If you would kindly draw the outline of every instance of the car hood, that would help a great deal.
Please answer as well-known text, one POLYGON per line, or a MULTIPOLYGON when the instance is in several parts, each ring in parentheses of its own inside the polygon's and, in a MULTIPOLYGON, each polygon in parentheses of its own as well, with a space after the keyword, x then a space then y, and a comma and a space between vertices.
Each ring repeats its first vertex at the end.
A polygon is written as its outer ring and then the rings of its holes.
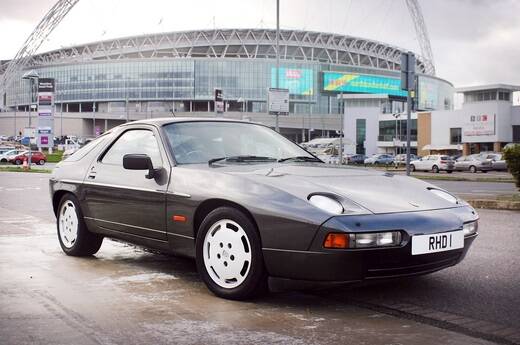
POLYGON ((431 192, 429 188, 441 189, 423 181, 410 177, 381 172, 374 169, 343 167, 323 164, 303 163, 285 164, 250 164, 238 165, 224 164, 217 167, 220 172, 237 176, 250 180, 255 183, 263 183, 306 200, 309 194, 318 192, 333 193, 353 201, 374 214, 386 213, 421 211, 456 207, 461 206, 440 197, 431 192))

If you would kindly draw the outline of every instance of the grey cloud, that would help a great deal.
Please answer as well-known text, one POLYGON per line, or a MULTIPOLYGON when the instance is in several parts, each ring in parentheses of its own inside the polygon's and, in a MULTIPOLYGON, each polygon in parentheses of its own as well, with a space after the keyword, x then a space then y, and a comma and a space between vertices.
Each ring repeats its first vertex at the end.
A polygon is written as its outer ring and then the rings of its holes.
POLYGON ((25 21, 39 21, 45 14, 53 5, 57 1, 53 0, 0 0, 0 20, 5 19, 13 19, 25 21))

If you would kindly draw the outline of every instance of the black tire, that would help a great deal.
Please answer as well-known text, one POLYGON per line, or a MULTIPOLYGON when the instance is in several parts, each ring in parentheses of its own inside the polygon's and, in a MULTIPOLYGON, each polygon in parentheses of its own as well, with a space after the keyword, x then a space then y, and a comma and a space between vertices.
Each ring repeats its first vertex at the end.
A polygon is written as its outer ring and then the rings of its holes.
POLYGON ((22 163, 23 162, 19 159, 16 159, 15 161, 15 165, 21 165, 22 163))
POLYGON ((454 171, 452 170, 447 170, 447 173, 450 174, 454 171))
POLYGON ((476 167, 472 165, 472 166, 469 167, 469 171, 472 173, 477 173, 477 169, 476 167))
MULTIPOLYGON (((203 221, 198 230, 196 238, 196 263, 199 274, 206 285, 215 295, 223 298, 235 300, 243 300, 252 298, 264 293, 268 290, 267 285, 267 275, 264 264, 260 236, 256 227, 250 219, 243 212, 231 207, 219 207, 208 214, 203 221), (250 244, 251 258, 250 266, 243 281, 238 286, 230 288, 223 287, 213 280, 206 267, 204 252, 204 243, 206 235, 213 225, 220 221, 229 220, 237 223, 244 231, 250 244)), ((220 260, 221 256, 217 255, 220 260)))
POLYGON ((414 171, 415 173, 416 169, 414 164, 410 164, 410 169, 413 173, 414 171))
POLYGON ((38 165, 44 165, 45 164, 45 160, 42 159, 38 161, 38 165))
POLYGON ((483 173, 487 173, 489 171, 485 170, 480 171, 483 173))
POLYGON ((432 170, 433 173, 439 173, 439 169, 437 165, 433 165, 432 170))
POLYGON ((77 198, 72 194, 66 194, 61 198, 57 212, 57 233, 60 245, 62 249, 67 255, 74 256, 90 256, 98 252, 102 244, 103 236, 90 232, 87 228, 77 198), (74 207, 72 208, 75 212, 77 217, 77 235, 74 243, 70 246, 65 245, 60 234, 60 224, 63 208, 66 203, 72 203, 74 207))

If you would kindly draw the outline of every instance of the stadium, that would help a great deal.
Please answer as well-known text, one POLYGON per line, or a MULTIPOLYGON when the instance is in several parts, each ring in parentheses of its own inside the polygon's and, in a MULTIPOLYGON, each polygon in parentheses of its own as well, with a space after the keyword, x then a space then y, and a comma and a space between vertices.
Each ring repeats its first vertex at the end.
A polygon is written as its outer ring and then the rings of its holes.
MULTIPOLYGON (((55 78, 55 135, 70 134, 86 137, 93 136, 126 121, 165 116, 215 117, 214 92, 216 88, 222 89, 225 104, 223 117, 247 119, 274 127, 274 116, 267 115, 266 102, 268 88, 276 86, 276 29, 214 29, 151 34, 101 41, 63 48, 30 56, 3 96, 4 109, 0 117, 0 128, 9 136, 26 126, 31 100, 30 84, 21 77, 29 71, 37 73, 39 78, 55 78)), ((382 42, 339 34, 296 30, 281 30, 279 43, 280 49, 279 87, 290 89, 290 115, 280 117, 281 133, 298 142, 307 140, 311 137, 336 136, 341 123, 338 94, 386 94, 390 109, 403 110, 407 94, 400 89, 400 57, 405 50, 382 42)), ((427 62, 419 56, 416 64, 419 80, 416 110, 449 110, 453 108, 454 87, 450 82, 435 77, 427 67, 427 62)), ((0 76, 7 70, 8 60, 0 63, 0 76)))

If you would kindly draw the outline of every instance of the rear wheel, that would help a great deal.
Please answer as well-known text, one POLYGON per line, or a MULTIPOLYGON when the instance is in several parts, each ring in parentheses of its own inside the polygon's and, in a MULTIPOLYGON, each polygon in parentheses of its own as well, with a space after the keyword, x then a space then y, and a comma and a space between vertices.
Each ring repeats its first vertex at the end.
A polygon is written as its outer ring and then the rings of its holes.
POLYGON ((21 165, 22 163, 22 161, 20 159, 16 159, 15 162, 16 165, 21 165))
POLYGON ((470 166, 469 170, 470 170, 471 173, 476 173, 477 172, 477 168, 474 166, 470 166))
POLYGON ((411 171, 414 172, 416 171, 415 165, 411 164, 410 167, 411 171))
POLYGON ((196 243, 196 261, 199 274, 209 289, 217 296, 229 299, 241 300, 253 297, 267 290, 267 276, 264 265, 260 237, 255 226, 249 218, 239 210, 229 207, 220 207, 208 214, 202 223, 197 234, 196 243))
POLYGON ((447 173, 450 174, 454 171, 452 170, 447 170, 447 173))
POLYGON ((45 164, 45 160, 42 159, 38 161, 39 166, 40 165, 44 165, 45 164))
POLYGON ((57 217, 57 226, 58 236, 61 248, 67 255, 74 256, 89 256, 95 254, 101 246, 103 239, 101 235, 92 233, 88 230, 84 221, 83 216, 76 197, 71 194, 67 194, 62 197, 59 205, 57 217))
POLYGON ((439 173, 439 169, 437 165, 434 165, 432 168, 433 173, 439 173))

